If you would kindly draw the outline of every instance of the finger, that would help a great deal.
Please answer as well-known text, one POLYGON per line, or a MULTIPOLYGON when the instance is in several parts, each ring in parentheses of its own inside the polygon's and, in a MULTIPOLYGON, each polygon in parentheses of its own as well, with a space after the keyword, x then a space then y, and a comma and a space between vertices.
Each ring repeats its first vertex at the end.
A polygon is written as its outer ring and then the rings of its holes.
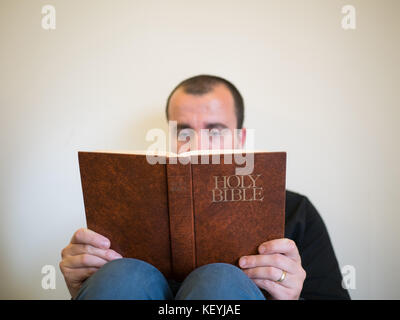
POLYGON ((80 254, 82 255, 69 256, 65 257, 62 261, 63 267, 75 269, 77 268, 92 267, 101 268, 105 263, 109 262, 106 260, 101 258, 94 255, 86 254, 80 254))
POLYGON ((285 238, 281 239, 277 239, 269 241, 263 243, 259 246, 258 250, 260 254, 272 254, 279 253, 284 254, 290 258, 296 261, 300 261, 301 260, 299 252, 296 244, 293 240, 285 238))
POLYGON ((105 237, 91 230, 85 228, 81 228, 75 232, 71 240, 71 244, 88 244, 98 248, 108 249, 110 246, 110 240, 105 237))
POLYGON ((290 295, 290 289, 286 288, 279 283, 278 283, 274 281, 257 279, 253 280, 257 286, 258 286, 266 291, 271 295, 273 299, 281 300, 285 300, 289 299, 290 295))
MULTIPOLYGON (((243 270, 248 276, 250 278, 254 280, 256 279, 265 280, 276 281, 280 279, 283 271, 279 269, 272 267, 255 267, 257 268, 252 268, 243 270)), ((284 280, 279 283, 283 286, 289 288, 295 288, 295 285, 292 280, 292 275, 287 273, 284 280)))
POLYGON ((295 274, 298 270, 298 264, 293 260, 282 254, 273 254, 269 255, 258 255, 244 256, 240 258, 239 262, 239 266, 246 269, 250 268, 261 267, 273 267, 282 270, 284 270, 290 273, 295 274))
POLYGON ((111 249, 101 249, 85 244, 71 244, 65 248, 62 252, 62 257, 79 255, 82 254, 89 254, 97 256, 108 261, 111 261, 115 259, 122 258, 120 254, 115 251, 111 249))
POLYGON ((64 277, 67 278, 70 283, 72 282, 79 283, 80 283, 88 278, 100 269, 92 267, 88 268, 70 268, 64 267, 62 270, 64 277))

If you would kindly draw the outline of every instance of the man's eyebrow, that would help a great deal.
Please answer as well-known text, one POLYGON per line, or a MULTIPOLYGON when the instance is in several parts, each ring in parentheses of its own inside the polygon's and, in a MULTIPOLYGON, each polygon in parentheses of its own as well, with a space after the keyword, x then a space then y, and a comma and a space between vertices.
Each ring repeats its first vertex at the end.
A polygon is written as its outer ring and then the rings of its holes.
POLYGON ((185 123, 179 123, 181 124, 177 124, 177 130, 189 129, 193 128, 191 126, 185 123))
POLYGON ((225 124, 218 122, 214 123, 207 123, 205 126, 206 129, 221 129, 228 128, 225 124))

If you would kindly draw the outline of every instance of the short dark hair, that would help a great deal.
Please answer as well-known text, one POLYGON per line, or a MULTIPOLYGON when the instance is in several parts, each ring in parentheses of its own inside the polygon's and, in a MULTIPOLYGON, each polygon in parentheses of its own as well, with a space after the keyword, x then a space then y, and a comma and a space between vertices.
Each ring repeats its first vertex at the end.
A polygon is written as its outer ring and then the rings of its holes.
POLYGON ((240 93, 236 87, 232 83, 225 79, 217 76, 209 75, 198 75, 184 80, 176 86, 170 94, 167 100, 166 107, 166 114, 167 120, 169 119, 168 112, 170 100, 174 92, 179 88, 183 88, 185 92, 190 94, 197 95, 202 95, 207 93, 213 90, 216 85, 220 84, 225 85, 232 95, 234 102, 236 118, 237 118, 237 128, 240 129, 242 128, 244 120, 244 102, 242 97, 240 93))

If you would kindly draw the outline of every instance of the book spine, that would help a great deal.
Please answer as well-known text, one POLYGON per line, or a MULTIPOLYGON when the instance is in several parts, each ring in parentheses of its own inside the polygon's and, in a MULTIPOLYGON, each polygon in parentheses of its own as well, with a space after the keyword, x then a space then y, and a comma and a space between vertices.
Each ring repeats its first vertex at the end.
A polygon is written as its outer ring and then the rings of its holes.
POLYGON ((191 164, 181 164, 178 160, 177 164, 167 163, 166 167, 167 173, 168 199, 169 215, 172 263, 172 272, 175 280, 182 281, 195 267, 195 248, 194 225, 193 199, 192 184, 192 171, 191 164))

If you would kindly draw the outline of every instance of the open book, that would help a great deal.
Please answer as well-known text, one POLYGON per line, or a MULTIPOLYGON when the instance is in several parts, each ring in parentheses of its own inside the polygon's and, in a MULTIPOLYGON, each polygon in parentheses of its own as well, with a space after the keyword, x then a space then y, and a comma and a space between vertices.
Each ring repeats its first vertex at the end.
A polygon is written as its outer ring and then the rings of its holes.
POLYGON ((83 195, 88 228, 110 239, 112 248, 125 257, 141 259, 153 265, 161 271, 166 278, 181 281, 196 267, 215 262, 223 262, 237 265, 239 258, 244 255, 257 254, 257 247, 265 241, 284 237, 286 158, 286 152, 257 152, 224 150, 192 152, 177 155, 167 153, 150 155, 145 152, 106 151, 78 152, 83 195), (242 159, 252 159, 251 167, 242 159), (238 169, 248 168, 238 174, 238 169))

